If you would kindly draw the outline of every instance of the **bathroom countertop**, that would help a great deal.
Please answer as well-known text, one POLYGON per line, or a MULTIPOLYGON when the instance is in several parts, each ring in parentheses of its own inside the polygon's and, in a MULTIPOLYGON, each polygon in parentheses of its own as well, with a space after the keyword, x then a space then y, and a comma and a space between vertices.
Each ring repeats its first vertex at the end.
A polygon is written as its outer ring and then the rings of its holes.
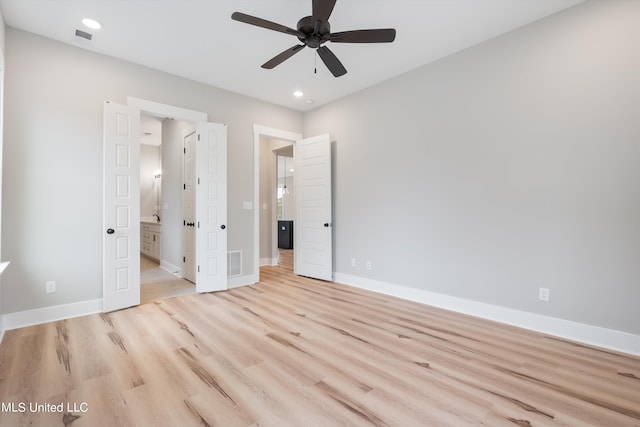
POLYGON ((141 217, 140 221, 141 223, 157 225, 161 225, 161 222, 158 222, 156 218, 154 217, 141 217))

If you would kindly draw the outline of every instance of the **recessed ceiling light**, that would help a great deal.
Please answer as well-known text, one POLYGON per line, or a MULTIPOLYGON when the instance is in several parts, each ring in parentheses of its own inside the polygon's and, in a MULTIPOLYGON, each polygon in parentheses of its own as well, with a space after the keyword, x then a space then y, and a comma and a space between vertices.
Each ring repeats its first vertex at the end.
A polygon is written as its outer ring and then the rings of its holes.
POLYGON ((88 18, 84 18, 83 20, 82 18, 82 23, 89 28, 94 29, 100 29, 102 26, 99 22, 93 19, 88 18))
POLYGON ((310 104, 314 102, 315 101, 311 99, 307 99, 305 102, 305 103, 310 104))
POLYGON ((298 98, 303 96, 305 94, 301 91, 296 91, 292 94, 296 97, 298 97, 298 98))

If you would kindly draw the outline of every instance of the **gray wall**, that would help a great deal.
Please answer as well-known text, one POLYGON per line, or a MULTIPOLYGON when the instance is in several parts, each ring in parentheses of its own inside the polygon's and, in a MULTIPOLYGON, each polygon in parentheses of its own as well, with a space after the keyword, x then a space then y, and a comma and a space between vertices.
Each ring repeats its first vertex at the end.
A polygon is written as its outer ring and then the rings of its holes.
MULTIPOLYGON (((251 211, 242 209, 242 201, 253 201, 253 123, 298 132, 302 131, 302 114, 294 111, 54 41, 8 27, 6 38, 6 82, 5 89, 4 172, 2 256, 13 262, 3 276, 2 312, 6 313, 102 298, 102 121, 104 100, 125 104, 127 95, 208 113, 210 121, 228 124, 228 210, 228 250, 242 250, 246 257, 253 253, 253 217, 251 211), (45 283, 48 279, 57 281, 57 293, 45 294, 45 283)), ((247 261, 242 274, 251 275, 253 265, 247 261)))
POLYGON ((640 98, 640 2, 634 1, 589 2, 305 114, 304 134, 308 136, 330 131, 336 143, 334 226, 337 272, 638 334, 640 330, 640 98), (550 302, 538 301, 538 287, 550 287, 550 302), (372 260, 373 270, 365 270, 365 260, 372 260), (352 256, 359 261, 354 269, 349 265, 352 256))

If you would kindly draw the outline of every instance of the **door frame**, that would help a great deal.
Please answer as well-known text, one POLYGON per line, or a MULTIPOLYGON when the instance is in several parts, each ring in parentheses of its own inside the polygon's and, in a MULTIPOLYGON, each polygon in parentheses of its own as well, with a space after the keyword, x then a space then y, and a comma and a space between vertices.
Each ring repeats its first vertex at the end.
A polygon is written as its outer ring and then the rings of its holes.
POLYGON ((253 267, 253 272, 250 278, 250 283, 257 283, 260 279, 260 229, 259 225, 260 209, 259 197, 260 177, 260 158, 259 154, 260 146, 260 137, 276 138, 282 140, 289 141, 294 145, 294 154, 296 141, 303 139, 302 134, 255 124, 253 125, 254 141, 254 166, 253 171, 254 175, 253 196, 254 225, 253 228, 253 247, 254 251, 252 259, 253 267))

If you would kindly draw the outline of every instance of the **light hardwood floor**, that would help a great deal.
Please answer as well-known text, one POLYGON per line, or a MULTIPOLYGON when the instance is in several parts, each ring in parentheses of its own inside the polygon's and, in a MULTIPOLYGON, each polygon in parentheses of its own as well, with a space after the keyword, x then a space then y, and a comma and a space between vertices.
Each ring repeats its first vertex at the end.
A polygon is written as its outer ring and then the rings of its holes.
POLYGON ((141 304, 147 303, 156 300, 171 297, 191 294, 195 293, 195 285, 187 280, 179 278, 167 271, 161 268, 158 263, 140 255, 140 280, 141 284, 140 293, 140 298, 141 304))
POLYGON ((0 400, 4 405, 26 403, 26 412, 0 413, 1 426, 319 426, 640 426, 640 358, 591 347, 333 283, 293 276, 284 259, 281 266, 262 268, 260 284, 217 293, 189 295, 157 301, 126 310, 51 323, 7 332, 0 348, 0 400), (30 412, 29 403, 63 404, 62 412, 30 412))

